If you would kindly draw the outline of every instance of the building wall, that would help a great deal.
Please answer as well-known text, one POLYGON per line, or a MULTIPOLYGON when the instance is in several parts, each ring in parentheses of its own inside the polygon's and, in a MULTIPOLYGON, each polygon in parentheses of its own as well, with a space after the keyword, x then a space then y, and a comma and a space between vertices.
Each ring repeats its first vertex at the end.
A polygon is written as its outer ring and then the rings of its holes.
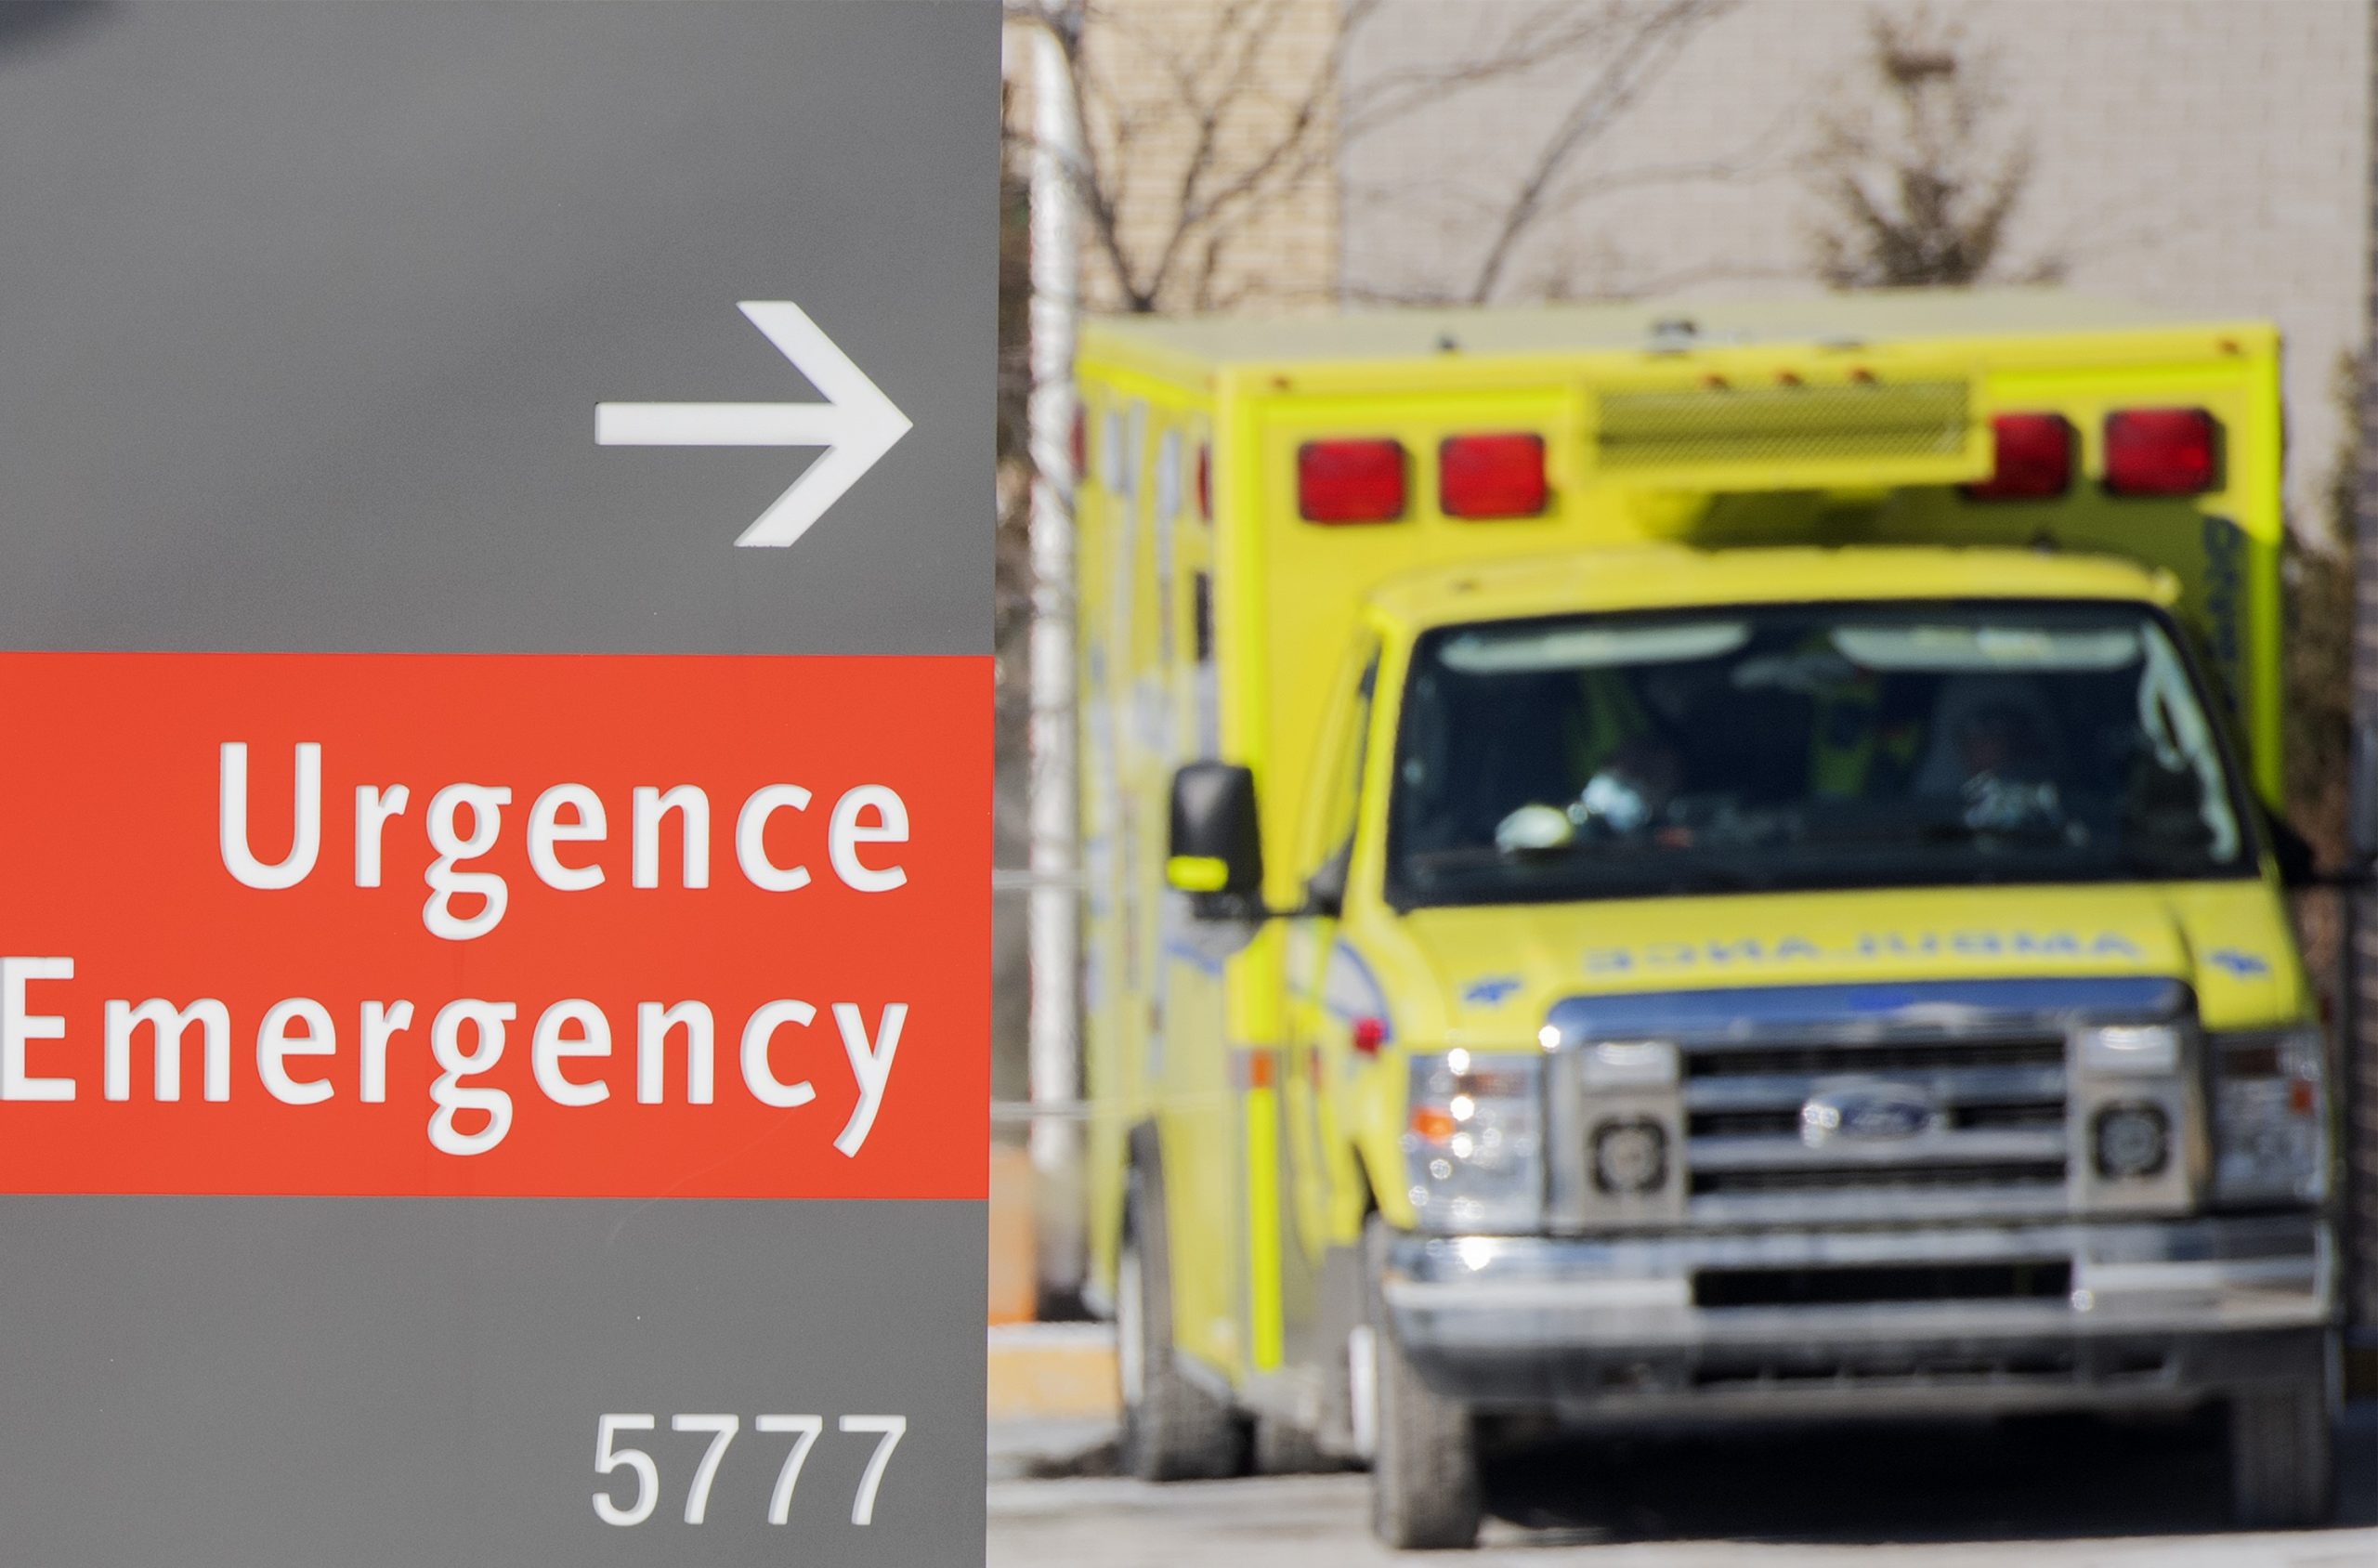
MULTIPOLYGON (((2337 450, 2336 361, 2361 338, 2371 36, 2364 0, 1966 0, 1930 9, 1996 62, 2006 128, 2031 137, 2036 165, 2008 237, 2015 269, 2059 256, 2070 286, 2193 311, 2273 318, 2286 333, 2293 435, 2288 492, 2300 510, 2315 504, 2337 450)), ((1666 291, 1738 293, 1812 286, 1810 225, 1819 213, 1800 167, 1823 111, 1878 92, 1863 72, 1871 13, 1907 14, 1902 0, 1753 0, 1700 31, 1662 78, 1583 150, 1565 192, 1581 193, 1522 249, 1499 298, 1666 291)), ((1464 294, 1473 279, 1491 219, 1590 74, 1573 59, 1490 91, 1464 95, 1354 138, 1343 149, 1342 284, 1352 299, 1464 294)), ((1351 102, 1394 74, 1460 55, 1534 7, 1518 0, 1390 0, 1351 36, 1342 84, 1351 102)))
MULTIPOLYGON (((1237 4, 1183 4, 1179 0, 1096 0, 1088 12, 1082 47, 1087 130, 1106 186, 1117 197, 1120 242, 1143 287, 1176 230, 1188 236, 1156 298, 1165 311, 1191 311, 1325 304, 1335 294, 1339 250, 1332 52, 1339 36, 1339 0, 1246 0, 1237 4), (1310 110, 1312 127, 1292 155, 1262 172, 1298 113, 1310 110), (1183 227, 1182 214, 1222 196, 1218 219, 1183 227), (1195 162, 1206 166, 1195 193, 1184 197, 1184 177, 1195 162), (1253 201, 1238 202, 1223 194, 1243 184, 1257 192, 1253 201)), ((1115 309, 1126 303, 1112 259, 1093 242, 1085 256, 1083 291, 1091 309, 1115 309)))

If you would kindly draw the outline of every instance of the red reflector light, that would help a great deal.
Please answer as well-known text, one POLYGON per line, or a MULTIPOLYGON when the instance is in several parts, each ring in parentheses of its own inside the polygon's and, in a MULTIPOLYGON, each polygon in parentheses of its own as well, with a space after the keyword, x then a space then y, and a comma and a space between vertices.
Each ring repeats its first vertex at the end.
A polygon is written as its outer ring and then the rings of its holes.
POLYGON ((1351 1045, 1355 1052, 1366 1056, 1375 1055, 1386 1039, 1387 1031, 1383 1020, 1374 1016, 1364 1016, 1353 1021, 1351 1032, 1351 1045))
POLYGON ((2111 493, 2134 496, 2173 496, 2202 493, 2215 488, 2218 465, 2217 425, 2210 413, 2202 409, 2166 408, 2120 411, 2108 415, 2105 424, 2105 486, 2111 493))
POLYGON ((2070 486, 2073 465, 2073 429, 2062 416, 2052 413, 2015 413, 1996 416, 1993 421, 1995 457, 1992 477, 1986 481, 1961 487, 1964 496, 1973 500, 2045 499, 2062 495, 2070 486))
POLYGON ((1439 454, 1440 507, 1446 516, 1469 518, 1532 517, 1544 510, 1548 495, 1544 440, 1535 434, 1476 434, 1452 438, 1442 442, 1439 454))
POLYGON ((1304 520, 1324 523, 1366 523, 1389 521, 1401 517, 1405 506, 1405 454, 1401 442, 1392 439, 1348 439, 1307 442, 1298 450, 1299 512, 1304 520))
POLYGON ((1195 499, 1198 516, 1210 520, 1212 514, 1210 486, 1210 446, 1202 442, 1197 450, 1195 472, 1195 499))

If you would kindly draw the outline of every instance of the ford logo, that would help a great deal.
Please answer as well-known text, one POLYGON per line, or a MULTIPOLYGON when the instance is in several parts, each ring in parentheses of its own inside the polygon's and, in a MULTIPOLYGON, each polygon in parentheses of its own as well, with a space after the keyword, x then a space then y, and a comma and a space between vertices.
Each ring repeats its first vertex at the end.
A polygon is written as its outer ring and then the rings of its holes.
POLYGON ((1814 1147, 1839 1141, 1886 1141, 1917 1137, 1937 1126, 1940 1111, 1929 1094, 1914 1085, 1873 1080, 1821 1085, 1801 1109, 1801 1132, 1803 1143, 1814 1147))

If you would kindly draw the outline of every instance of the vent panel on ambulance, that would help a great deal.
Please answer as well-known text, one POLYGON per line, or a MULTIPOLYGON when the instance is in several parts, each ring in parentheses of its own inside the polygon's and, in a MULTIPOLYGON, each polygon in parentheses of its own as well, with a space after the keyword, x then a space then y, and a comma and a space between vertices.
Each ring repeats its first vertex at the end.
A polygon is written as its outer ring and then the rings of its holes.
POLYGON ((1828 482, 1827 468, 1840 467, 1845 481, 1871 484, 1940 482, 1981 477, 1989 467, 1963 380, 1788 384, 1771 386, 1705 385, 1695 387, 1604 391, 1597 397, 1592 443, 1594 466, 1605 476, 1712 488, 1757 487, 1775 482, 1779 469, 1814 485, 1828 482))

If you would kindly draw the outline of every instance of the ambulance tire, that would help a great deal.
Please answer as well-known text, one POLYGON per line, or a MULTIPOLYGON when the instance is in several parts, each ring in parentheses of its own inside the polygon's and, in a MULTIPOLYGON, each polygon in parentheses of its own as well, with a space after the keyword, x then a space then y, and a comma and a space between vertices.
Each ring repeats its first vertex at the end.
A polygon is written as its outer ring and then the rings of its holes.
POLYGON ((1396 1342, 1387 1320, 1381 1286, 1389 1231, 1383 1220, 1374 1214, 1366 1229, 1365 1253, 1371 1342, 1375 1355, 1376 1442, 1372 1463, 1372 1523, 1379 1542, 1394 1550, 1474 1548, 1484 1509, 1475 1424, 1467 1407, 1430 1389, 1396 1342))
POLYGON ((2233 1523, 2244 1530, 2313 1529, 2330 1522, 2335 1501, 2335 1459, 2328 1374, 2323 1372, 2293 1384, 2241 1391, 2231 1397, 2227 1413, 2233 1523))
POLYGON ((1226 1403, 1182 1375, 1174 1358, 1169 1268, 1161 1189, 1151 1172, 1133 1170, 1126 1195, 1127 1217, 1118 1262, 1116 1310, 1118 1364, 1123 1398, 1122 1462, 1126 1473, 1149 1482, 1222 1478, 1238 1474, 1244 1467, 1246 1431, 1226 1403))

